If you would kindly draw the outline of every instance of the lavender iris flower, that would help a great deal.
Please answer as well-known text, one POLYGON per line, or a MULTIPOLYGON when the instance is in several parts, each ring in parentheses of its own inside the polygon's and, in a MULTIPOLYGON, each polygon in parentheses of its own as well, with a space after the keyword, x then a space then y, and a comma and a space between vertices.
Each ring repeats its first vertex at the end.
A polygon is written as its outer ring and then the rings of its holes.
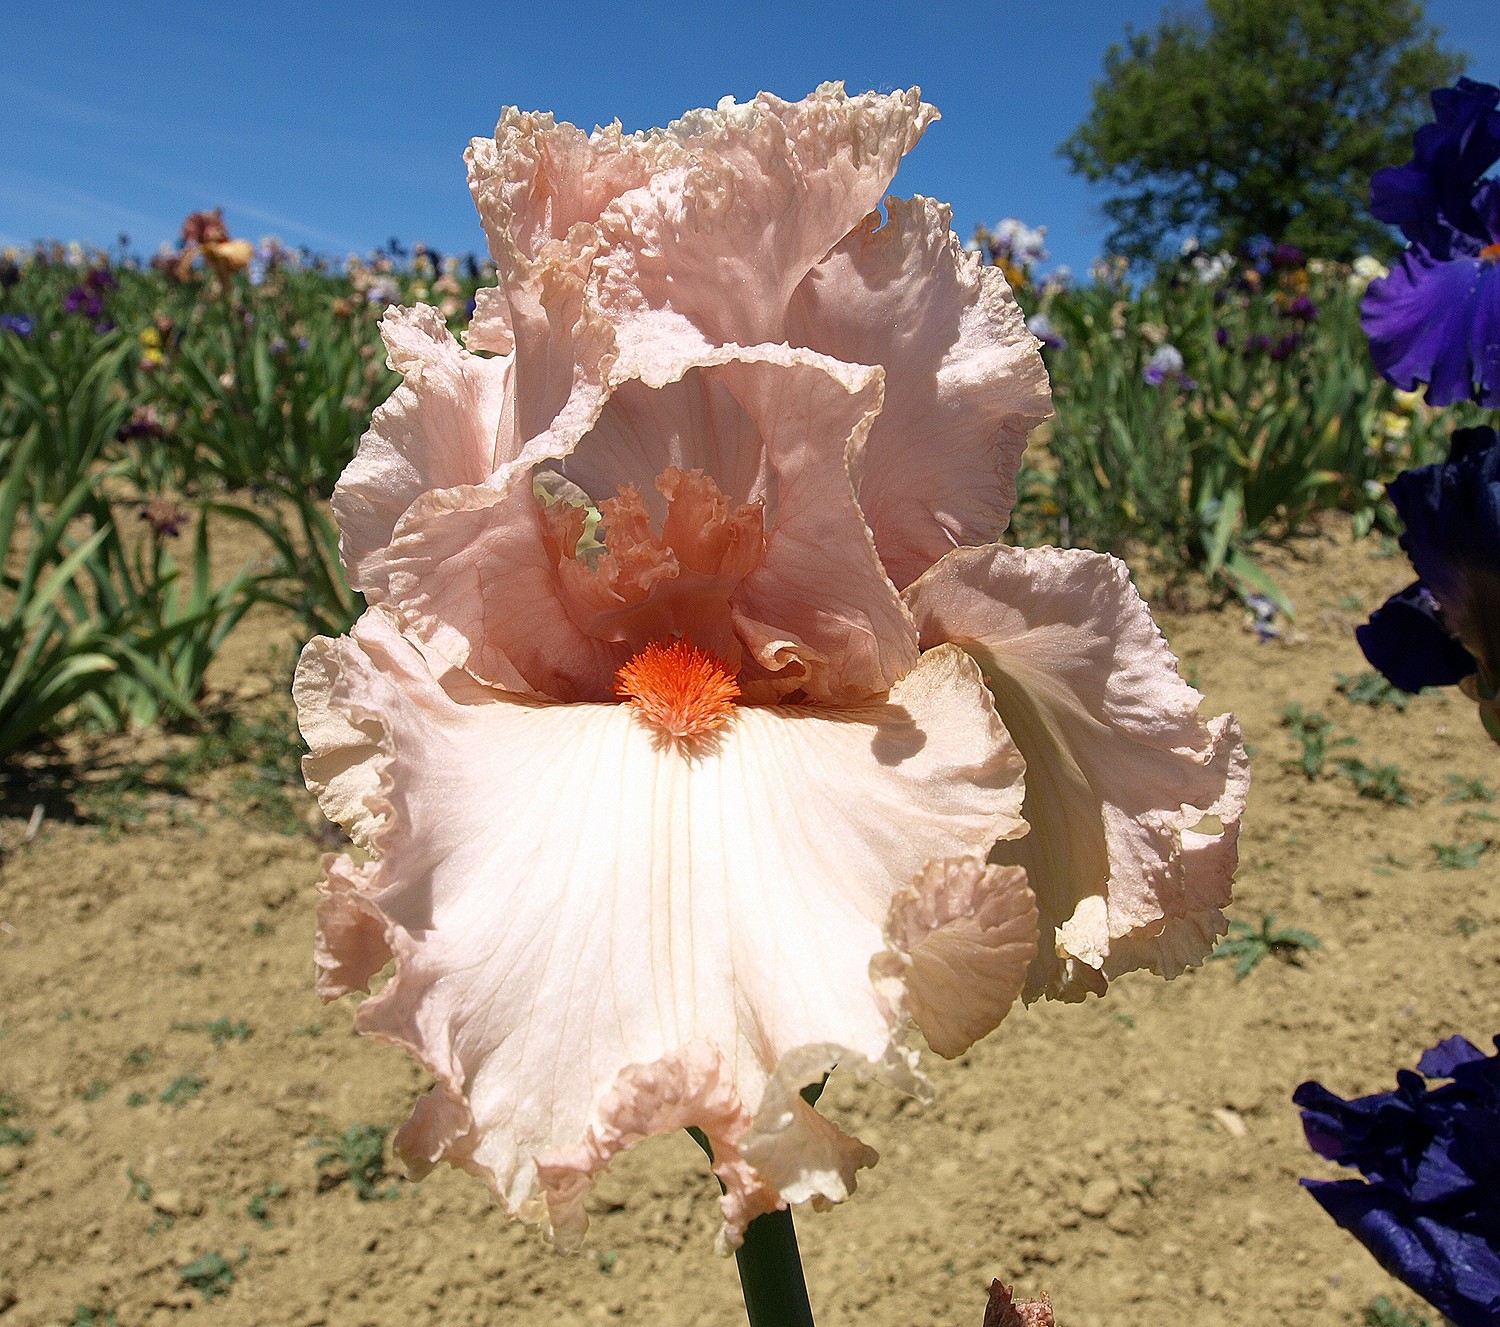
POLYGON ((33 323, 29 316, 22 314, 5 314, 0 316, 0 328, 24 339, 31 336, 33 329, 33 323))
POLYGON ((1416 1072, 1399 1070, 1396 1090, 1346 1101, 1315 1082, 1304 1082, 1294 1093, 1309 1145, 1324 1158, 1359 1169, 1365 1180, 1301 1181, 1330 1216, 1365 1245, 1386 1270, 1420 1294, 1459 1327, 1493 1327, 1500 1319, 1500 1056, 1486 1056, 1463 1038, 1455 1035, 1423 1054, 1416 1072), (1452 1080, 1431 1088, 1422 1079, 1452 1080))
POLYGON ((1026 320, 1027 329, 1039 340, 1045 349, 1065 350, 1068 345, 1066 338, 1058 331, 1046 313, 1038 312, 1026 320))
POLYGON ((1428 403, 1441 406, 1472 397, 1488 408, 1500 408, 1500 180, 1481 178, 1500 156, 1500 88, 1461 77, 1454 88, 1439 89, 1431 95, 1436 119, 1416 132, 1412 162, 1377 172, 1371 184, 1371 212, 1380 220, 1399 227, 1410 243, 1386 277, 1371 282, 1362 302, 1361 315, 1376 366, 1385 377, 1407 391, 1426 381, 1428 403))
POLYGON ((1158 387, 1169 380, 1175 382, 1185 390, 1193 390, 1198 384, 1185 373, 1185 362, 1180 351, 1172 344, 1163 344, 1152 353, 1143 369, 1143 379, 1149 386, 1158 387))

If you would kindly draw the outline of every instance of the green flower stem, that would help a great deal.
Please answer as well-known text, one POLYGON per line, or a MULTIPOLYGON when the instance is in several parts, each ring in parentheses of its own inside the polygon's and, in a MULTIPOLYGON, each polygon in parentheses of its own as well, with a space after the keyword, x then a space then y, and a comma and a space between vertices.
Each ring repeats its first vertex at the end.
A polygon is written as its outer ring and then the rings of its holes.
POLYGON ((791 1210, 781 1209, 757 1217, 746 1229, 744 1241, 736 1255, 749 1327, 813 1327, 813 1318, 803 1273, 791 1210))
MULTIPOLYGON (((815 1327, 790 1209, 781 1209, 758 1216, 746 1228, 744 1240, 736 1256, 749 1327, 815 1327)), ((687 1130, 712 1163, 714 1156, 709 1139, 694 1126, 687 1130)), ((822 1081, 803 1088, 801 1094, 810 1106, 815 1104, 827 1080, 826 1074, 822 1081)))

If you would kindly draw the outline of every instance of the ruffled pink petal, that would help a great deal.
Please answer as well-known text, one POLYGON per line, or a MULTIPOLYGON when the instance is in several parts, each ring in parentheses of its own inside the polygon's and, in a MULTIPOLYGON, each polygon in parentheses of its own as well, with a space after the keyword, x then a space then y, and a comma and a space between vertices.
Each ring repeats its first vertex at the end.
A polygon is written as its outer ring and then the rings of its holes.
POLYGON ((1025 815, 1032 828, 1026 839, 999 845, 990 860, 1023 866, 1036 897, 1046 944, 1028 974, 1027 995, 1079 996, 1127 967, 1149 966, 1170 975, 1205 957, 1229 896, 1238 830, 1248 788, 1248 766, 1237 724, 1229 714, 1206 723, 1197 715, 1201 697, 1177 675, 1176 663, 1120 562, 1103 554, 1051 549, 1022 550, 995 546, 951 552, 907 592, 924 646, 948 640, 964 646, 982 666, 1003 721, 1027 760, 1025 815))
MULTIPOLYGON (((879 374, 801 350, 763 346, 724 349, 678 362, 677 376, 658 388, 634 380, 616 387, 593 430, 546 462, 599 504, 632 487, 641 505, 622 526, 634 585, 649 573, 651 598, 623 594, 616 601, 583 592, 583 568, 559 564, 557 518, 546 516, 532 494, 534 449, 487 484, 427 494, 404 517, 390 556, 391 597, 405 620, 434 649, 492 684, 568 701, 611 698, 615 671, 667 627, 726 657, 722 634, 730 630, 747 661, 741 684, 755 701, 792 693, 839 702, 884 691, 916 661, 915 636, 905 609, 883 570, 853 492, 849 472, 879 408, 879 374), (732 512, 757 504, 763 513, 764 550, 741 558, 721 526, 714 575, 732 564, 737 574, 720 583, 678 574, 708 552, 684 544, 670 565, 644 542, 647 529, 671 531, 664 474, 703 471, 732 512)), ((708 497, 669 479, 670 493, 699 508, 708 497)), ((734 540, 750 538, 736 515, 734 540)))
POLYGON ((1015 502, 1017 474, 1029 431, 1051 414, 1050 389, 1037 342, 999 269, 966 252, 950 229, 950 207, 919 197, 886 200, 887 220, 874 211, 807 275, 792 301, 787 330, 791 341, 845 361, 881 365, 885 372, 885 403, 868 440, 859 477, 859 496, 882 559, 896 585, 906 586, 954 546, 988 543, 1004 530, 1015 502))
POLYGON ((514 310, 543 268, 564 268, 582 276, 587 263, 597 263, 599 305, 621 332, 621 374, 654 380, 655 345, 694 335, 702 347, 782 341, 787 301, 808 271, 881 200, 899 162, 937 114, 915 91, 847 97, 841 84, 827 84, 796 104, 765 93, 743 106, 727 98, 714 110, 695 111, 664 129, 623 136, 617 124, 588 135, 549 116, 506 111, 492 140, 475 139, 468 155, 471 186, 509 302, 520 358, 526 353, 514 310))
POLYGON ((316 991, 323 1000, 330 1001, 356 990, 368 991, 370 979, 390 961, 392 954, 383 917, 367 897, 374 868, 356 865, 348 855, 326 856, 324 862, 325 880, 320 884, 315 947, 316 991))
POLYGON ((438 310, 420 305, 413 308, 391 307, 381 321, 390 367, 405 380, 375 413, 356 455, 337 484, 331 504, 342 534, 341 553, 352 586, 375 602, 385 596, 385 555, 397 523, 418 496, 430 489, 483 482, 502 462, 512 459, 503 449, 513 365, 510 361, 480 358, 458 347, 438 310))
POLYGON ((872 975, 878 980, 898 980, 904 984, 906 1009, 934 1051, 947 1058, 954 1058, 997 1027, 1023 991, 1027 969, 1038 950, 1038 911, 1022 868, 988 865, 973 857, 930 862, 919 878, 894 896, 887 925, 887 950, 872 961, 872 975))
MULTIPOLYGON (((804 1107, 796 1092, 836 1063, 910 1089, 920 1084, 900 1043, 902 1016, 869 974, 895 894, 934 858, 983 855, 998 837, 1021 833, 1019 766, 972 661, 954 647, 933 650, 882 700, 840 709, 737 707, 712 746, 691 752, 661 742, 629 705, 545 705, 439 678, 381 610, 370 611, 347 641, 309 647, 299 698, 340 715, 302 714, 309 732, 355 734, 345 764, 364 763, 377 858, 372 880, 358 892, 383 918, 397 973, 357 1016, 361 1030, 408 1048, 438 1080, 397 1140, 416 1172, 442 1158, 486 1177, 513 1211, 546 1223, 569 1244, 581 1237, 586 1183, 617 1151, 645 1134, 690 1123, 706 1129, 721 1154, 727 1244, 768 1204, 842 1197, 873 1154, 804 1107)), ((322 796, 330 811, 348 806, 325 782, 322 796)), ((336 767, 336 753, 324 747, 315 759, 336 767)), ((345 932, 325 936, 331 954, 345 932)))

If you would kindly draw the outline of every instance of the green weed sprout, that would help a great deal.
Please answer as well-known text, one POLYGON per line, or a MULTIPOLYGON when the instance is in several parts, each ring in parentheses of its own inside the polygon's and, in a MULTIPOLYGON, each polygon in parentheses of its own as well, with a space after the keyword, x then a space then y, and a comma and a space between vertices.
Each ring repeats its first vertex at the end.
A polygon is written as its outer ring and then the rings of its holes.
MULTIPOLYGON (((198 1290, 206 1303, 228 1293, 235 1281, 235 1264, 216 1251, 210 1251, 179 1268, 179 1274, 184 1283, 198 1290)), ((242 1249, 239 1262, 243 1262, 248 1254, 248 1249, 242 1249)))
POLYGON ((389 1200, 398 1196, 400 1190, 395 1184, 382 1189, 379 1183, 388 1176, 384 1164, 384 1147, 388 1130, 373 1125, 355 1123, 348 1126, 341 1135, 332 1138, 324 1136, 313 1140, 313 1145, 327 1149, 316 1161, 317 1170, 330 1172, 320 1177, 320 1189, 326 1190, 348 1181, 361 1201, 389 1200))
POLYGON ((1258 929, 1246 922, 1236 920, 1229 923, 1229 934, 1210 955, 1210 959, 1235 959, 1235 979, 1242 980, 1267 956, 1274 955, 1286 962, 1299 966, 1302 955, 1306 952, 1322 948, 1321 942, 1307 931, 1293 928, 1276 928, 1274 914, 1265 913, 1258 929))
POLYGON ((1465 802, 1476 802, 1489 803, 1495 800, 1496 790, 1490 787, 1482 777, 1470 779, 1466 779, 1456 774, 1448 773, 1445 780, 1455 790, 1443 799, 1444 805, 1465 802))
POLYGON ((1489 845, 1486 841, 1476 841, 1462 844, 1456 842, 1447 844, 1432 842, 1437 868, 1447 870, 1465 870, 1477 867, 1481 858, 1487 850, 1489 845))
POLYGON ((1343 758, 1337 764, 1338 772, 1351 780, 1355 785, 1359 796, 1403 806, 1410 806, 1414 803, 1410 793, 1401 781, 1401 768, 1394 764, 1379 764, 1372 766, 1357 758, 1343 758))
POLYGON ((1334 724, 1319 712, 1305 712, 1298 702, 1285 707, 1282 713, 1283 726, 1290 728, 1293 738, 1302 746, 1301 758, 1293 762, 1293 768, 1300 768, 1305 777, 1311 781, 1322 775, 1330 750, 1356 745, 1356 739, 1350 737, 1332 738, 1334 724))
POLYGON ((1412 700, 1412 695, 1395 687, 1381 674, 1375 671, 1368 671, 1352 675, 1336 674, 1337 690, 1352 703, 1375 707, 1388 705, 1399 711, 1405 711, 1412 700))

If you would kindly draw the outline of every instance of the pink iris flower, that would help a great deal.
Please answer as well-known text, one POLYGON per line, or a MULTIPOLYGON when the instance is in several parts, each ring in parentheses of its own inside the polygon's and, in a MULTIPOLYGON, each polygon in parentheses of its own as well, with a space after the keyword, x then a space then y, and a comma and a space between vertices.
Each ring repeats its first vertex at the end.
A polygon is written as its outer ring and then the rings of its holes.
POLYGON ((998 1025, 1017 998, 1080 998, 1134 967, 1174 975, 1203 958, 1222 929, 1248 772, 1233 717, 1205 720, 1121 563, 1100 553, 1001 546, 1027 433, 1051 411, 1045 368, 1002 274, 963 250, 940 203, 883 197, 899 162, 937 114, 915 92, 851 97, 828 84, 803 101, 726 102, 646 134, 580 130, 513 109, 468 154, 470 181, 499 274, 460 347, 434 309, 392 309, 382 325, 391 365, 405 380, 379 412, 334 497, 350 579, 371 605, 350 636, 308 645, 295 680, 311 785, 363 854, 327 858, 319 917, 319 990, 330 999, 394 972, 358 1013, 359 1030, 407 1049, 435 1078, 395 1145, 415 1174, 444 1159, 486 1179, 509 1209, 569 1248, 583 1239, 586 1189, 616 1153, 649 1136, 694 1125, 713 1143, 727 1249, 762 1211, 844 1199, 875 1155, 799 1095, 835 1066, 924 1096, 911 1024, 938 1055, 955 1056, 998 1025))

